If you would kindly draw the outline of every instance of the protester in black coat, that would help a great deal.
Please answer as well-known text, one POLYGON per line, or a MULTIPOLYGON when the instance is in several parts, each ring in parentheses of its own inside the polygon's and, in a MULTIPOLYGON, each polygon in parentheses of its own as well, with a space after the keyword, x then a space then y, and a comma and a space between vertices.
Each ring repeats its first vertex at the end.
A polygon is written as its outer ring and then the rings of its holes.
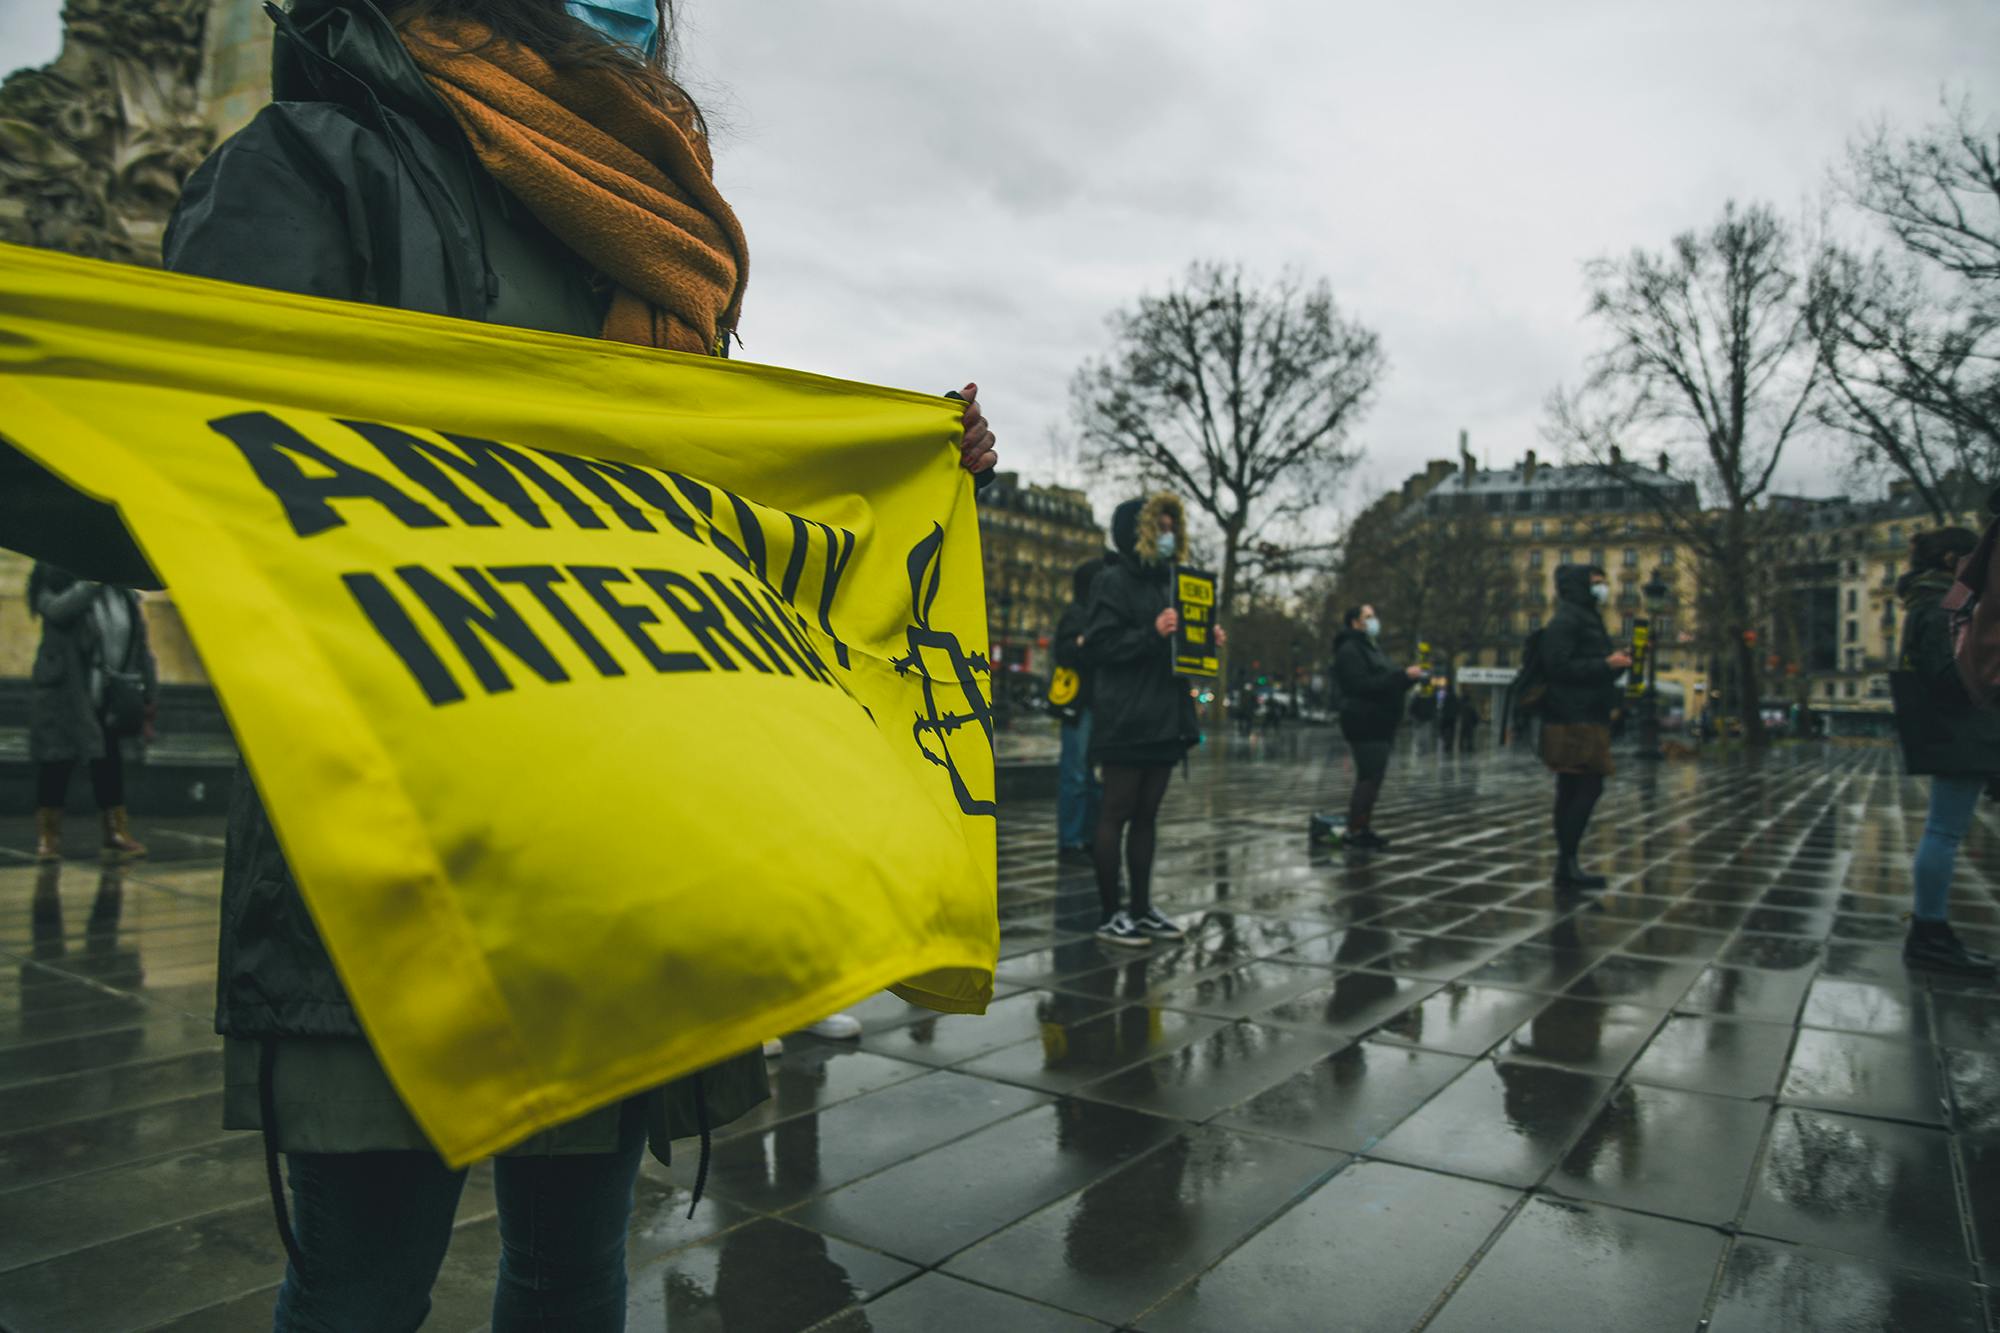
POLYGON ((1380 621, 1373 605, 1364 604, 1346 611, 1343 628, 1334 641, 1334 674, 1338 691, 1340 727, 1354 757, 1356 777, 1349 804, 1346 845, 1365 850, 1385 850, 1390 844, 1372 829, 1372 813, 1386 773, 1394 735, 1404 710, 1403 695, 1424 676, 1422 666, 1395 666, 1379 646, 1380 621))
POLYGON ((1183 930, 1151 905, 1150 884, 1158 812, 1174 766, 1200 738, 1188 685, 1175 671, 1175 634, 1179 624, 1171 571, 1185 528, 1184 508, 1175 496, 1165 493, 1121 503, 1112 519, 1114 550, 1093 583, 1084 636, 1085 659, 1094 672, 1090 758, 1102 766, 1104 797, 1096 834, 1094 857, 1103 918, 1097 933, 1109 943, 1143 948, 1154 939, 1182 939, 1183 930), (1120 908, 1119 880, 1121 845, 1130 888, 1130 911, 1120 908))
POLYGON ((1906 611, 1895 688, 1895 721, 1908 773, 1931 777, 1928 816, 1913 862, 1913 910, 1903 956, 1911 965, 1967 975, 1988 975, 1994 970, 1995 959, 1965 947, 1948 923, 1947 904, 1956 857, 1979 798, 2000 771, 2000 712, 1974 706, 1961 680, 1953 650, 1949 616, 1940 603, 1952 587, 1959 564, 1975 547, 1978 537, 1967 528, 1953 527, 1918 534, 1911 543, 1910 570, 1899 580, 1896 591, 1906 611))
POLYGON ((108 690, 115 675, 137 692, 149 719, 157 697, 157 672, 138 593, 85 579, 54 565, 38 562, 31 570, 27 591, 28 612, 41 621, 41 635, 30 678, 28 755, 36 767, 38 860, 59 860, 66 794, 77 763, 88 764, 93 793, 102 817, 104 851, 121 856, 141 856, 147 849, 131 836, 125 804, 124 741, 137 732, 118 733, 107 714, 108 690))
POLYGON ((1607 776, 1612 773, 1610 724, 1617 697, 1616 678, 1632 664, 1629 654, 1615 648, 1603 623, 1600 608, 1608 595, 1608 578, 1601 568, 1571 564, 1556 570, 1557 611, 1541 633, 1540 657, 1548 688, 1543 701, 1542 758, 1557 777, 1554 822, 1558 851, 1556 884, 1573 888, 1603 888, 1606 878, 1585 872, 1577 861, 1581 842, 1607 776))

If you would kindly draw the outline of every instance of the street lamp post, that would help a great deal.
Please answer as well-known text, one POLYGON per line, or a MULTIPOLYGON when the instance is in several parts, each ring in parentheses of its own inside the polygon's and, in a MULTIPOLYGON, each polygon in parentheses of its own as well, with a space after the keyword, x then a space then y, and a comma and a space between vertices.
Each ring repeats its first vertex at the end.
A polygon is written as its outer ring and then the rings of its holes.
POLYGON ((1657 686, 1657 665, 1661 642, 1660 623, 1671 590, 1656 570, 1641 590, 1648 613, 1649 631, 1645 664, 1644 702, 1641 757, 1649 759, 1665 758, 1660 743, 1661 730, 1657 686))

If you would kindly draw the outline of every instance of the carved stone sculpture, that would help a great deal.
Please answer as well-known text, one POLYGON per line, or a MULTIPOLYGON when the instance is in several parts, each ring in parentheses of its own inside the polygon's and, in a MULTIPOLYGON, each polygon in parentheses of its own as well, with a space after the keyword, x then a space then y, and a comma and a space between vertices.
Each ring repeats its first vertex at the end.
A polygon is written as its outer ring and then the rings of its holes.
POLYGON ((182 183, 210 148, 214 135, 201 116, 200 93, 207 0, 65 0, 65 47, 56 62, 39 69, 18 71, 0 85, 0 240, 35 245, 91 257, 157 265, 161 235, 182 183))

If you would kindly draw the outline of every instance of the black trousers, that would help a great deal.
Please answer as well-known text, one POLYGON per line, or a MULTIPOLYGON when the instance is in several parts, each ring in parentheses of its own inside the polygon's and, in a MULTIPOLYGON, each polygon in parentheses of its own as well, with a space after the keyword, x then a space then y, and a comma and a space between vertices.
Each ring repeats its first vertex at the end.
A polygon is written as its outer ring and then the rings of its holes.
POLYGON ((1358 832, 1370 829, 1373 809, 1384 781, 1393 743, 1385 741, 1349 742, 1356 769, 1356 779, 1349 805, 1348 826, 1350 831, 1358 832))
MULTIPOLYGON (((116 741, 110 741, 105 756, 88 761, 94 799, 101 810, 124 805, 124 774, 122 750, 116 741)), ((74 760, 45 761, 37 768, 37 807, 61 809, 66 803, 67 790, 76 765, 74 760)))

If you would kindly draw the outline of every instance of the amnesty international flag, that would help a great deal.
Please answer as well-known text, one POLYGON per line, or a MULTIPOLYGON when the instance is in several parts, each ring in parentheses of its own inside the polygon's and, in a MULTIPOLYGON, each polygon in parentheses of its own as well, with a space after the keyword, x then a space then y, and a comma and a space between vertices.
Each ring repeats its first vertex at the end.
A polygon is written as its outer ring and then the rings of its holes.
POLYGON ((0 436, 82 494, 111 502, 173 593, 220 694, 314 918, 389 1076, 445 1159, 462 1164, 594 1107, 745 1050, 885 987, 942 1011, 983 1011, 997 950, 993 771, 981 564, 971 487, 958 462, 959 406, 947 400, 736 363, 304 298, 0 247, 0 436))

